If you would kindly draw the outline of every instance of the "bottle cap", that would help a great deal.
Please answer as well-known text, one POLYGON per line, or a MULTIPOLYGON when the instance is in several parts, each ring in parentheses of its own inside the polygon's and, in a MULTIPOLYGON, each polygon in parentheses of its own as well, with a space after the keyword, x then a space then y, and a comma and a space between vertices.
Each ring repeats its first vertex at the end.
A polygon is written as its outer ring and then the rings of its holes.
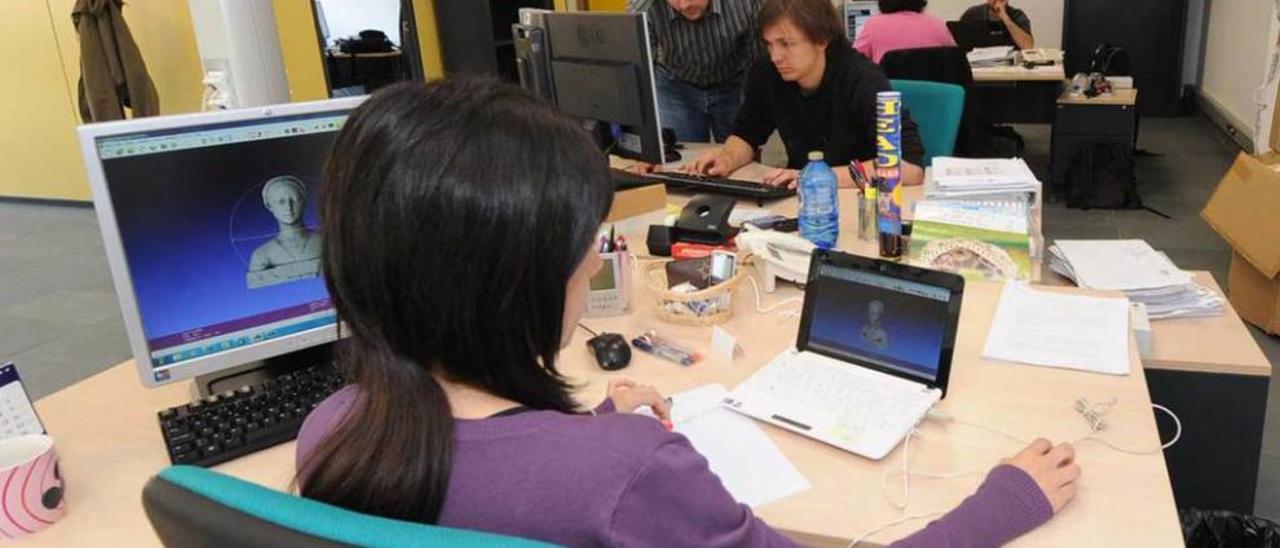
POLYGON ((808 159, 811 161, 817 161, 824 160, 824 153, 821 151, 810 151, 808 154, 808 159))

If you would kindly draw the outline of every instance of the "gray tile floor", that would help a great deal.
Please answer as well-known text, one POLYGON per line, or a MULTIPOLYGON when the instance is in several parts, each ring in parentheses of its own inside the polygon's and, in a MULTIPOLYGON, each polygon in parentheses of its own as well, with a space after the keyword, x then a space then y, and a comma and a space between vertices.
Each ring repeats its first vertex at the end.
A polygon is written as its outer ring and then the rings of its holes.
MULTIPOLYGON (((89 208, 0 202, 0 361, 17 361, 32 397, 39 398, 125 360, 130 354, 93 211, 89 208)), ((1059 204, 1047 204, 1044 217, 1046 238, 1145 238, 1185 269, 1209 270, 1224 284, 1231 251, 1197 215, 1237 151, 1211 124, 1201 118, 1143 120, 1140 147, 1159 155, 1138 159, 1141 192, 1148 205, 1174 217, 1169 221, 1142 211, 1083 211, 1067 209, 1059 204)), ((1273 375, 1256 513, 1280 519, 1280 431, 1272 425, 1280 425, 1280 375, 1273 375)), ((1026 126, 1018 128, 1027 140, 1029 164, 1044 178, 1049 150, 1048 126, 1026 126)), ((1256 339, 1273 364, 1280 366, 1280 340, 1253 329, 1256 339)))

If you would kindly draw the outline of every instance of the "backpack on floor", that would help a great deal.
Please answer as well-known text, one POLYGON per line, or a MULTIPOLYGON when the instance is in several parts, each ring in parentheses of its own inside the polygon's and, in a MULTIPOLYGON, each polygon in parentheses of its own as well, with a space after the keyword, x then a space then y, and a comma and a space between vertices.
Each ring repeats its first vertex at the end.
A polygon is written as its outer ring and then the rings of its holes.
POLYGON ((1067 184, 1066 203, 1068 207, 1083 209, 1144 209, 1143 203, 1137 192, 1133 157, 1123 146, 1113 143, 1094 143, 1082 147, 1071 160, 1066 173, 1067 184))

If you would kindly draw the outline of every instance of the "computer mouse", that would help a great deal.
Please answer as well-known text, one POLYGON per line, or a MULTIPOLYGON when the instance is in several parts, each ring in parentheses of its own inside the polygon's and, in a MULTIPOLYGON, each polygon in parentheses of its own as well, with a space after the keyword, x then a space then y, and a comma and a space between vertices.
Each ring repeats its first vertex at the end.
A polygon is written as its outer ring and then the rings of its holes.
POLYGON ((614 333, 603 333, 588 340, 587 345, 590 352, 602 369, 610 371, 618 370, 628 366, 631 358, 631 350, 629 344, 622 335, 614 333))

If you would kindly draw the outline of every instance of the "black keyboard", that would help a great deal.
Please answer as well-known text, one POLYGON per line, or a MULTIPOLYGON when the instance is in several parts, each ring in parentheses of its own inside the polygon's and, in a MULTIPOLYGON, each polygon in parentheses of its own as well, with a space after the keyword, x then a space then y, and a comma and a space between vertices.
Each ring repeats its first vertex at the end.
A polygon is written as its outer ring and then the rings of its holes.
POLYGON ((796 195, 795 189, 770 186, 757 182, 717 177, 704 176, 673 172, 656 172, 643 175, 643 177, 663 183, 670 188, 691 190, 703 192, 768 200, 787 198, 796 195))
POLYGON ((266 380, 256 385, 249 385, 197 400, 187 404, 163 410, 158 413, 159 424, 172 463, 207 467, 222 463, 296 438, 303 421, 313 408, 344 384, 343 378, 327 365, 303 369, 266 380))

